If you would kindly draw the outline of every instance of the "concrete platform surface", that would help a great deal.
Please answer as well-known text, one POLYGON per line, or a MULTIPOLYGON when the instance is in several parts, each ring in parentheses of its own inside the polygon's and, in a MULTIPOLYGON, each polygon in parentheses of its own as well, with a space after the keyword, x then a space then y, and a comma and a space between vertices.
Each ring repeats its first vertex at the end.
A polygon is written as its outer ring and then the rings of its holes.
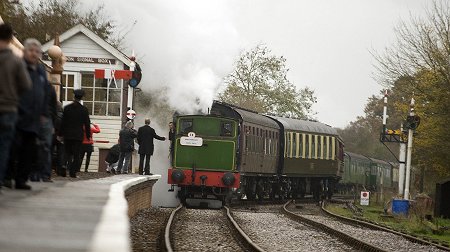
MULTIPOLYGON (((118 175, 104 178, 71 182, 65 181, 57 181, 53 183, 33 182, 29 184, 34 188, 30 191, 14 190, 4 188, 0 195, 0 252, 42 252, 87 251, 99 251, 98 245, 93 245, 97 249, 92 249, 93 243, 106 242, 115 238, 125 243, 130 237, 114 237, 114 235, 124 236, 128 231, 128 223, 122 223, 127 220, 126 211, 126 202, 123 191, 111 185, 126 185, 128 181, 140 181, 149 177, 134 175, 118 175), (115 226, 109 235, 104 223, 112 225, 111 220, 115 216, 123 221, 115 226), (119 202, 118 212, 115 214, 111 202, 119 202), (117 230, 126 231, 118 234, 117 230), (105 239, 105 235, 110 238, 105 239)), ((122 244, 125 248, 130 247, 128 243, 122 244)), ((156 180, 160 176, 155 176, 156 180)))

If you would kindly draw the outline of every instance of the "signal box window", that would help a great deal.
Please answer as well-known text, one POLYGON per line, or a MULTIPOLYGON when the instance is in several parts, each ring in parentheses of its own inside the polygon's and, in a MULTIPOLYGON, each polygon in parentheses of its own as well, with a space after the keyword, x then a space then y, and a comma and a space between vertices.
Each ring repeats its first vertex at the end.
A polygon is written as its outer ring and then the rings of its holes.
POLYGON ((233 127, 232 123, 228 122, 222 122, 221 125, 221 136, 232 136, 233 132, 233 127))
POLYGON ((181 120, 180 132, 181 134, 185 134, 186 132, 186 134, 193 131, 193 121, 191 120, 181 120))

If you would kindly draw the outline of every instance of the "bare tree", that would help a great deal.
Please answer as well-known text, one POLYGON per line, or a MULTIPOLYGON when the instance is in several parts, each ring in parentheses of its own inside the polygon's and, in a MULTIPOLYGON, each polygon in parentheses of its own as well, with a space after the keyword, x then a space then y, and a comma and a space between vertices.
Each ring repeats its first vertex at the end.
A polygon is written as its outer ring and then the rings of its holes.
POLYGON ((416 113, 422 118, 418 133, 414 141, 415 150, 412 162, 423 172, 415 176, 421 178, 421 184, 426 180, 425 173, 435 172, 443 176, 450 176, 450 155, 450 135, 447 130, 450 122, 450 2, 442 0, 435 0, 427 10, 425 17, 411 17, 409 21, 402 21, 395 29, 397 38, 394 44, 388 47, 381 53, 374 52, 373 54, 377 62, 376 67, 377 71, 376 76, 380 83, 391 90, 390 101, 395 105, 396 113, 407 115, 409 108, 409 100, 414 96, 416 103, 416 113))
POLYGON ((403 77, 413 77, 418 71, 426 69, 433 71, 440 75, 446 80, 447 84, 450 83, 449 63, 450 57, 450 6, 448 1, 434 1, 431 8, 427 10, 425 18, 419 17, 411 17, 409 22, 402 21, 395 29, 396 37, 396 42, 381 53, 375 52, 372 53, 378 63, 375 66, 377 70, 376 77, 382 84, 388 87, 393 85, 396 80, 403 77))

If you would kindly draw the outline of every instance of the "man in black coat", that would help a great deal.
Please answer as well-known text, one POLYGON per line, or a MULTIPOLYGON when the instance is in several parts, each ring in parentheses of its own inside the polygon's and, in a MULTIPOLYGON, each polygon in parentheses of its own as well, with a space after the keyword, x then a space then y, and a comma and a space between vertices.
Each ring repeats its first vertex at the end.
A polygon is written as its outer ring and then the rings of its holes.
POLYGON ((129 170, 129 167, 132 154, 134 150, 134 140, 137 136, 137 132, 133 129, 134 125, 132 121, 127 121, 124 128, 119 133, 119 137, 120 153, 119 162, 117 170, 117 173, 121 174, 119 173, 127 174, 129 170))
POLYGON ((170 144, 169 153, 169 157, 171 165, 173 165, 174 151, 175 144, 176 138, 176 130, 175 125, 173 122, 169 122, 169 138, 170 144))
POLYGON ((76 178, 76 173, 81 164, 80 155, 83 136, 84 131, 86 135, 87 139, 90 139, 91 135, 91 131, 89 130, 83 131, 83 128, 90 129, 90 124, 89 112, 86 107, 81 104, 81 100, 84 94, 84 91, 80 89, 74 91, 74 102, 64 107, 63 116, 61 124, 61 128, 59 134, 63 138, 65 150, 66 166, 69 170, 69 174, 71 178, 76 178))
POLYGON ((154 151, 154 137, 158 140, 165 141, 165 137, 158 136, 153 128, 149 126, 151 120, 147 118, 145 121, 145 125, 138 129, 138 135, 137 140, 139 145, 139 149, 138 153, 140 154, 139 173, 141 175, 143 175, 144 160, 145 158, 145 170, 144 168, 145 175, 153 175, 150 172, 150 158, 154 151))

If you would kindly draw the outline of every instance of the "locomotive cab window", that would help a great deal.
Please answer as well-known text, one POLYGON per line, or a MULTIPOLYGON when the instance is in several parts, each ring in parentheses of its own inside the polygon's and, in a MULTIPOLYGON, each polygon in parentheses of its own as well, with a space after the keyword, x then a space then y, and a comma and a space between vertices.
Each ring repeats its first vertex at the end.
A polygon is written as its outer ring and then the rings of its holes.
POLYGON ((230 122, 221 122, 221 136, 232 136, 233 134, 233 124, 230 122))
POLYGON ((180 128, 180 132, 178 133, 185 134, 186 134, 193 131, 193 121, 191 120, 181 120, 180 125, 181 123, 180 128))

